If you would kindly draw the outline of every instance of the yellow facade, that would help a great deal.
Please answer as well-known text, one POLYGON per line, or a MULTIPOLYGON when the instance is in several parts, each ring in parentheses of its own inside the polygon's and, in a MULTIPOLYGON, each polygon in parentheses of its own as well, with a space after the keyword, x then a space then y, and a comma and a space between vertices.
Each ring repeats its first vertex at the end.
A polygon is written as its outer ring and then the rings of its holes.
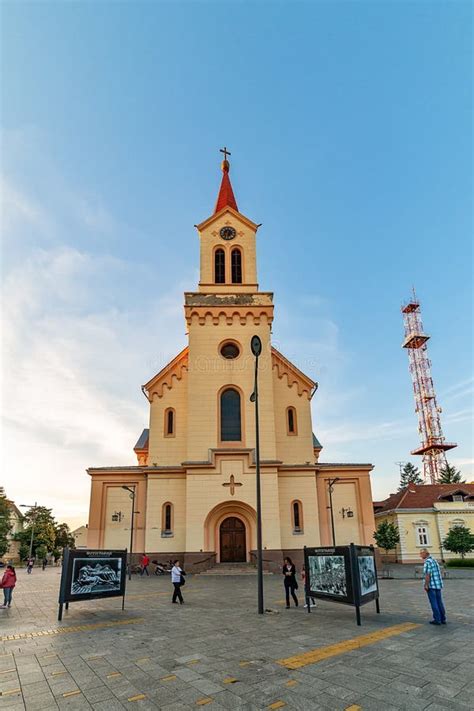
MULTIPOLYGON (((395 551, 390 551, 387 557, 388 560, 404 563, 420 563, 420 558, 419 554, 421 549, 427 548, 433 557, 442 560, 459 559, 458 555, 443 549, 442 543, 451 528, 461 525, 474 531, 474 501, 464 502, 435 502, 432 507, 415 510, 403 509, 376 514, 375 518, 377 526, 385 520, 396 525, 400 535, 400 541, 395 551)), ((474 551, 464 556, 468 558, 474 558, 474 551)))
MULTIPOLYGON (((331 543, 326 500, 328 479, 339 477, 334 487, 334 514, 337 520, 336 543, 371 543, 374 526, 369 474, 372 465, 327 465, 317 462, 320 446, 314 446, 310 403, 317 386, 271 345, 271 330, 274 314, 273 293, 259 291, 257 280, 256 237, 258 225, 239 213, 230 187, 231 197, 215 214, 197 226, 200 243, 200 278, 197 291, 185 293, 185 315, 188 343, 184 350, 142 387, 150 403, 149 427, 135 447, 138 461, 137 467, 90 468, 92 483, 88 547, 130 547, 131 503, 125 485, 136 490, 134 549, 164 558, 178 556, 195 570, 221 562, 253 561, 256 547, 255 404, 249 399, 254 387, 254 359, 250 346, 252 336, 259 335, 263 345, 259 363, 259 412, 262 491, 263 546, 268 567, 279 565, 284 553, 300 558, 303 547, 331 543), (344 514, 346 508, 353 512, 348 519, 344 514)), ((230 188, 228 162, 223 163, 223 180, 217 204, 225 203, 230 188)))

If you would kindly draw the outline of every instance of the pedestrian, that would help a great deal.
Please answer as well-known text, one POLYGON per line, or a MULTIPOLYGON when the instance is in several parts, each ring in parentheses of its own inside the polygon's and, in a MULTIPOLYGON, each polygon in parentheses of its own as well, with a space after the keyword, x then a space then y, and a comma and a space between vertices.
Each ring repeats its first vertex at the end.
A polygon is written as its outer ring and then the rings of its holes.
POLYGON ((181 591, 181 587, 185 584, 185 577, 186 573, 180 566, 179 560, 174 560, 171 572, 171 580, 174 587, 174 590, 172 599, 172 603, 177 603, 177 599, 181 604, 185 603, 184 602, 181 591))
POLYGON ((298 599, 294 591, 298 589, 298 584, 296 578, 296 569, 290 557, 285 557, 282 572, 284 578, 284 582, 286 601, 286 609, 290 609, 290 592, 296 607, 298 607, 298 599))
POLYGON ((43 557, 42 564, 42 570, 44 571, 46 568, 48 562, 46 556, 44 559, 43 557))
POLYGON ((427 593, 432 610, 433 618, 429 624, 437 625, 446 624, 446 613, 443 601, 442 594, 443 583, 441 570, 437 561, 431 557, 430 552, 426 549, 422 549, 419 556, 424 560, 423 571, 424 588, 427 593))
POLYGON ((2 608, 10 608, 12 599, 13 588, 15 587, 17 579, 16 577, 15 568, 9 564, 6 568, 5 572, 0 583, 0 587, 3 589, 4 597, 4 604, 0 606, 2 608))
POLYGON ((27 562, 27 573, 31 575, 32 571, 34 564, 34 559, 30 557, 27 562))
MULTIPOLYGON (((306 595, 306 575, 305 566, 302 567, 301 575, 304 586, 305 592, 305 597, 306 595)), ((312 607, 316 606, 316 602, 314 597, 310 595, 306 599, 310 601, 310 607, 312 607)), ((304 606, 306 608, 308 607, 308 603, 306 602, 304 606)))
POLYGON ((145 572, 148 577, 149 575, 148 567, 150 562, 150 558, 145 554, 147 553, 143 553, 141 563, 142 567, 141 574, 142 577, 145 572))

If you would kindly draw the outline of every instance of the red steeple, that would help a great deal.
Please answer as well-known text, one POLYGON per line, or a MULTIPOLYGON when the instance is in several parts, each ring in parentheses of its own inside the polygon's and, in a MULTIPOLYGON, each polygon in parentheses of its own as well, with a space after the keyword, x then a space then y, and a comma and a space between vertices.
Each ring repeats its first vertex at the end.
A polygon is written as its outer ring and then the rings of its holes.
POLYGON ((233 192, 229 176, 230 165, 227 159, 227 155, 231 155, 230 154, 225 147, 224 149, 220 149, 225 157, 221 167, 222 167, 223 175, 219 192, 215 207, 214 214, 218 213, 219 211, 228 206, 238 211, 237 204, 233 192))

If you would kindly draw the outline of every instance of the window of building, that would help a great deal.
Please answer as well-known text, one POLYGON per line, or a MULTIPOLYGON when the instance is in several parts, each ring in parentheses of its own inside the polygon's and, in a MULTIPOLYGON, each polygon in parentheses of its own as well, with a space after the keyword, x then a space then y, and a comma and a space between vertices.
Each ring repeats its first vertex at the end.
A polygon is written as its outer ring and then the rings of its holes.
POLYGON ((294 534, 303 533, 303 526, 302 505, 300 501, 293 501, 291 504, 291 511, 293 532, 294 534))
POLYGON ((287 435, 297 435, 297 428, 296 409, 292 406, 287 408, 287 435))
POLYGON ((175 435, 175 412, 173 408, 166 408, 164 416, 164 431, 165 437, 171 437, 175 435))
POLYGON ((225 284, 225 253, 223 249, 217 249, 214 256, 215 264, 215 284, 225 284))
POLYGON ((455 502, 463 502, 464 498, 461 494, 457 494, 452 496, 452 501, 455 502))
POLYGON ((462 527, 465 526, 465 521, 462 519, 456 519, 452 521, 451 524, 450 528, 462 527))
POLYGON ((228 388, 221 393, 220 400, 220 431, 221 441, 241 441, 241 410, 240 395, 238 391, 233 388, 228 388))
POLYGON ((232 279, 232 283, 242 283, 242 258, 241 249, 236 248, 231 251, 231 263, 232 279))
POLYGON ((417 526, 417 541, 419 546, 425 546, 429 544, 428 534, 428 530, 427 526, 417 526))
POLYGON ((161 533, 162 537, 167 537, 173 535, 173 506, 170 502, 166 502, 162 508, 162 529, 161 533))
POLYGON ((229 359, 233 359, 237 358, 240 354, 240 348, 235 342, 229 341, 224 343, 220 347, 220 353, 224 358, 229 359))

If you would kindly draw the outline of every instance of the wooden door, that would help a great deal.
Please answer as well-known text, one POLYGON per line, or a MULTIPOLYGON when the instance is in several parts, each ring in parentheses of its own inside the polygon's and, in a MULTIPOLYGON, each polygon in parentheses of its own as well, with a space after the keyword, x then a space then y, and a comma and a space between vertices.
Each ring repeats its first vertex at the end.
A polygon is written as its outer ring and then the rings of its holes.
POLYGON ((228 517, 222 523, 220 527, 220 562, 246 562, 246 541, 245 526, 241 520, 235 517, 228 517))

